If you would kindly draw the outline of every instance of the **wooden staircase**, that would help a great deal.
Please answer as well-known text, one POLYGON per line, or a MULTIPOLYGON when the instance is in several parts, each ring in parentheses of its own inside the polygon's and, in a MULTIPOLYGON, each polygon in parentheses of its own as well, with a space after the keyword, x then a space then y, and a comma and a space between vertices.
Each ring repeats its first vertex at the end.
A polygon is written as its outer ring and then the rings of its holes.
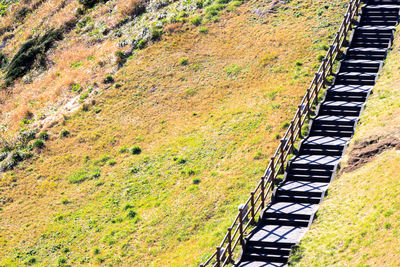
POLYGON ((361 8, 361 13, 351 36, 349 46, 346 50, 344 59, 341 61, 332 86, 326 90, 324 99, 319 105, 316 111, 316 116, 311 119, 308 135, 301 141, 296 157, 289 162, 286 168, 283 181, 275 189, 272 195, 272 200, 262 212, 258 224, 243 241, 241 254, 239 260, 235 265, 239 267, 283 266, 287 265, 291 249, 298 244, 312 222, 321 202, 326 194, 328 187, 334 176, 341 158, 352 136, 366 101, 375 83, 380 69, 391 45, 394 31, 399 19, 400 0, 370 0, 361 8))

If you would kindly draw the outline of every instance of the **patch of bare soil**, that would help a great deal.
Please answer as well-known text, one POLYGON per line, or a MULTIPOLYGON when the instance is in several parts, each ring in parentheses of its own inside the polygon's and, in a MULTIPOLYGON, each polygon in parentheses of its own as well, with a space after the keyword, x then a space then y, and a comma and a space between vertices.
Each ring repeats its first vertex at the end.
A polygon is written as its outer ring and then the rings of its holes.
POLYGON ((359 168, 365 164, 373 160, 375 156, 383 152, 384 150, 394 148, 400 151, 400 140, 394 137, 389 137, 382 139, 376 138, 371 140, 365 141, 360 142, 355 145, 350 154, 347 166, 342 170, 345 172, 350 172, 355 170, 359 168))

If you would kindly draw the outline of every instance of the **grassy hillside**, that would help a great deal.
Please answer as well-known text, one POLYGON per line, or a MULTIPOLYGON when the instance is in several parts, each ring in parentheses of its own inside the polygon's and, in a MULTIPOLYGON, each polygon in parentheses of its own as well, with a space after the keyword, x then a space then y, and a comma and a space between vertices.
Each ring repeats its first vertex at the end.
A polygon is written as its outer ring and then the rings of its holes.
POLYGON ((324 201, 318 213, 318 217, 301 243, 298 251, 292 258, 294 265, 301 266, 398 266, 400 262, 398 256, 400 252, 400 197, 398 193, 400 188, 400 90, 398 85, 400 81, 399 68, 398 64, 400 56, 400 33, 396 32, 393 48, 389 53, 377 84, 374 89, 374 93, 367 102, 367 106, 350 147, 347 151, 347 159, 344 163, 344 169, 330 188, 328 197, 324 201), (361 146, 365 150, 372 149, 372 155, 364 154, 365 163, 357 169, 348 172, 348 161, 356 155, 360 156, 359 150, 361 146), (380 152, 373 151, 386 140, 392 140, 398 147, 388 146, 380 152))
MULTIPOLYGON (((32 75, 32 82, 18 79, 3 92, 1 121, 5 128, 4 136, 9 136, 23 128, 36 127, 43 133, 40 138, 26 142, 31 158, 24 160, 17 166, 0 174, 0 265, 13 266, 24 264, 48 265, 85 264, 89 265, 180 266, 195 265, 208 256, 213 245, 217 244, 236 212, 239 204, 246 198, 266 166, 268 160, 314 73, 318 64, 318 55, 322 55, 341 20, 346 1, 322 1, 294 1, 230 3, 216 18, 211 9, 203 8, 205 21, 168 24, 160 40, 134 51, 129 58, 119 58, 118 40, 104 40, 98 43, 87 40, 89 33, 83 34, 75 29, 64 35, 45 55, 50 62, 44 70, 34 73, 35 69, 26 75, 32 75), (118 58, 128 60, 116 73, 118 58), (108 73, 113 74, 103 81, 108 73)), ((23 35, 5 52, 9 58, 26 39, 23 35)), ((102 9, 116 2, 110 1, 87 11, 95 17, 102 9)), ((33 26, 33 10, 19 26, 23 29, 33 26)), ((65 5, 79 6, 74 0, 65 5)))

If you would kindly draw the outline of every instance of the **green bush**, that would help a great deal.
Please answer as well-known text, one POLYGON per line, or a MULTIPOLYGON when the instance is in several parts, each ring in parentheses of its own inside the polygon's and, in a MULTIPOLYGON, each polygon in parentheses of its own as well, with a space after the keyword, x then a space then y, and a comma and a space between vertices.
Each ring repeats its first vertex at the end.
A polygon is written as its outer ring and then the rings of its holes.
POLYGON ((281 128, 282 129, 287 129, 289 127, 290 123, 291 122, 286 121, 282 123, 281 128))
POLYGON ((87 9, 94 7, 96 4, 101 3, 107 2, 107 0, 79 0, 80 5, 81 4, 87 9))
POLYGON ((0 68, 3 68, 7 65, 8 61, 7 57, 2 53, 0 51, 0 68))
POLYGON ((78 83, 74 83, 73 85, 72 83, 71 90, 74 92, 79 93, 83 90, 82 86, 78 83))
MULTIPOLYGON (((7 69, 6 78, 6 84, 10 84, 16 79, 26 74, 32 67, 36 59, 45 57, 45 53, 52 47, 55 41, 62 39, 62 34, 61 30, 51 29, 45 33, 42 37, 37 36, 30 39, 22 45, 11 61, 7 69)), ((43 60, 41 60, 41 65, 44 66, 43 60)))
POLYGON ((32 148, 39 148, 39 149, 44 147, 45 145, 43 140, 39 139, 37 140, 35 140, 32 144, 32 148))
POLYGON ((162 29, 159 29, 155 27, 154 26, 151 30, 151 39, 154 41, 159 40, 161 38, 163 31, 162 29))
POLYGON ((142 49, 146 46, 147 42, 146 40, 140 40, 137 45, 137 49, 141 50, 142 49))
POLYGON ((135 146, 131 148, 131 154, 136 155, 140 154, 142 151, 140 147, 139 146, 135 146))
POLYGON ((324 55, 318 55, 317 58, 318 61, 322 61, 324 59, 324 55))
POLYGON ((196 16, 192 18, 191 17, 190 21, 193 25, 198 26, 202 23, 202 18, 200 16, 196 16))
POLYGON ((127 213, 127 217, 131 219, 135 218, 137 216, 137 212, 132 209, 129 209, 127 213))
POLYGON ((103 83, 104 82, 106 84, 113 83, 114 81, 114 79, 112 75, 107 75, 104 79, 103 83))
POLYGON ((118 51, 115 52, 115 55, 117 59, 117 64, 121 66, 122 65, 126 62, 127 57, 125 52, 123 51, 118 50, 118 51))
POLYGON ((38 139, 43 140, 48 140, 49 138, 49 134, 46 132, 43 132, 39 133, 38 139))
POLYGON ((16 12, 14 16, 17 21, 21 21, 24 20, 27 15, 31 12, 33 11, 29 8, 25 6, 24 6, 16 12))
POLYGON ((206 27, 201 27, 199 30, 200 33, 205 33, 203 34, 208 33, 208 28, 206 27))
POLYGON ((63 129, 61 130, 59 135, 61 136, 59 137, 66 137, 70 135, 70 133, 67 129, 63 129))
POLYGON ((195 178, 194 180, 193 178, 193 184, 198 185, 196 184, 200 184, 201 180, 199 178, 195 178))
POLYGON ((188 65, 188 59, 186 57, 182 57, 179 61, 180 64, 183 65, 188 65))

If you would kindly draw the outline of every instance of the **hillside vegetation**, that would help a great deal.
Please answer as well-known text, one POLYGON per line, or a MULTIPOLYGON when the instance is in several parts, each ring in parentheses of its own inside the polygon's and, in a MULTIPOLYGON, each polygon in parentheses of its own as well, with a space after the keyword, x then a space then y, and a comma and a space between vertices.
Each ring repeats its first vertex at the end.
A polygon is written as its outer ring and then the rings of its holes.
POLYGON ((196 9, 183 14, 166 5, 161 13, 166 14, 166 23, 153 29, 153 20, 158 16, 146 5, 146 12, 125 13, 118 6, 132 1, 110 1, 93 4, 88 1, 49 1, 8 3, 0 26, 3 40, 8 40, 2 52, 7 60, 2 71, 1 113, 3 157, 0 187, 0 265, 15 266, 26 264, 44 266, 85 264, 89 265, 174 266, 196 265, 210 254, 210 249, 218 243, 241 203, 258 180, 307 87, 341 20, 347 1, 301 1, 231 2, 221 1, 199 4, 192 2, 173 2, 175 8, 196 5, 196 9), (62 31, 62 36, 55 38, 49 47, 37 50, 31 67, 17 78, 6 81, 10 65, 27 42, 36 48, 35 38, 42 38, 52 29, 62 31), (145 22, 151 34, 144 37, 138 33, 145 22), (21 19, 16 16, 24 5, 29 9, 21 19), (168 20, 174 13, 179 13, 177 19, 168 20), (122 21, 129 14, 128 21, 122 21))
POLYGON ((400 33, 396 31, 394 41, 393 48, 389 53, 373 93, 368 102, 353 140, 347 152, 343 170, 335 181, 331 185, 328 196, 324 201, 318 213, 318 217, 302 241, 298 250, 292 258, 293 265, 300 266, 400 266, 400 240, 400 197, 398 193, 400 188, 400 87, 399 63, 400 53, 400 33), (371 148, 370 153, 364 153, 365 164, 359 165, 358 169, 348 170, 349 163, 357 152, 356 147, 360 146, 366 149, 371 148), (386 140, 391 140, 395 147, 387 145, 378 151, 374 150, 386 140))

